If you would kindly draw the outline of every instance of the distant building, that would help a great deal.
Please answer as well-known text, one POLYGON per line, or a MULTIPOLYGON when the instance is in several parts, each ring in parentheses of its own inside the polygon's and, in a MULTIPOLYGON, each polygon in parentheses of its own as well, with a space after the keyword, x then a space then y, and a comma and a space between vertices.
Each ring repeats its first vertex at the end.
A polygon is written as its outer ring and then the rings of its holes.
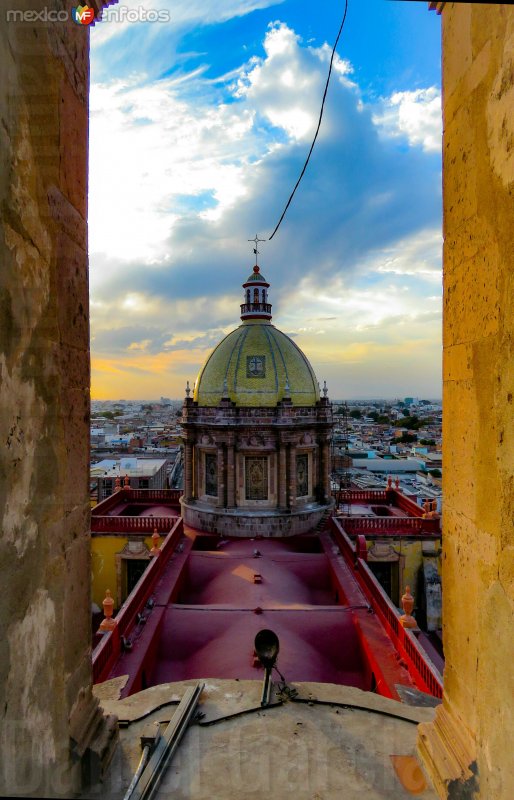
POLYGON ((105 459, 91 466, 90 475, 91 481, 96 481, 98 501, 110 496, 116 488, 116 479, 118 478, 122 485, 127 485, 135 489, 166 489, 166 475, 167 459, 122 458, 118 460, 105 459))

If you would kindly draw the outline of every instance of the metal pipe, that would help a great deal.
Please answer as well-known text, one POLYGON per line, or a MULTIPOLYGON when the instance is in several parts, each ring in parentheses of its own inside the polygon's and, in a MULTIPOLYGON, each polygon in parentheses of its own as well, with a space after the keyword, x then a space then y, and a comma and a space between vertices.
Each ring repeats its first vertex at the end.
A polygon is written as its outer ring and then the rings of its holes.
POLYGON ((124 796, 123 800, 130 800, 134 790, 147 763, 151 748, 149 744, 148 744, 143 747, 142 755, 135 773, 127 790, 124 796))
POLYGON ((192 718, 204 687, 202 682, 193 687, 188 687, 168 726, 159 739, 146 766, 141 774, 133 792, 134 800, 150 800, 155 796, 162 778, 192 718))

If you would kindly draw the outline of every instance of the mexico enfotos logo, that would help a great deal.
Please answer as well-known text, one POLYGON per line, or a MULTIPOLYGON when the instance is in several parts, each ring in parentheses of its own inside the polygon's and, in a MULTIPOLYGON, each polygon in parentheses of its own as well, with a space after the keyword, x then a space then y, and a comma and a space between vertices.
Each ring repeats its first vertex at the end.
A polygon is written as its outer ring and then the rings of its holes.
POLYGON ((88 26, 92 23, 125 22, 131 23, 144 22, 152 23, 157 22, 171 22, 171 16, 170 11, 166 9, 147 9, 141 5, 135 8, 122 5, 103 9, 101 16, 95 19, 94 9, 88 5, 79 5, 71 7, 70 11, 62 9, 58 10, 46 7, 40 10, 32 9, 27 10, 13 9, 7 9, 5 13, 6 22, 22 22, 29 23, 44 22, 65 22, 71 19, 74 23, 84 26, 88 26))

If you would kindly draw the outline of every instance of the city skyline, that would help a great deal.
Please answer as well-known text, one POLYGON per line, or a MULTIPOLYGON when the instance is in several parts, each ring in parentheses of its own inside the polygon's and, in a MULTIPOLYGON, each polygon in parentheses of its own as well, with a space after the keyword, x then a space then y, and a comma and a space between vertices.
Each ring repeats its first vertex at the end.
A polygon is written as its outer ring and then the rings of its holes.
MULTIPOLYGON (((344 8, 323 2, 312 20, 307 2, 246 1, 196 4, 161 0, 147 5, 171 10, 170 24, 100 22, 92 32, 90 196, 92 399, 183 396, 186 379, 193 383, 210 350, 239 323, 240 286, 253 266, 251 236, 269 237, 302 165, 315 127, 332 43, 344 8)), ((331 396, 352 399, 395 395, 430 397, 441 393, 441 250, 439 20, 420 6, 372 0, 351 8, 340 43, 320 136, 302 185, 275 240, 260 245, 260 268, 271 283, 272 320, 306 352, 321 384, 326 379, 331 396)))

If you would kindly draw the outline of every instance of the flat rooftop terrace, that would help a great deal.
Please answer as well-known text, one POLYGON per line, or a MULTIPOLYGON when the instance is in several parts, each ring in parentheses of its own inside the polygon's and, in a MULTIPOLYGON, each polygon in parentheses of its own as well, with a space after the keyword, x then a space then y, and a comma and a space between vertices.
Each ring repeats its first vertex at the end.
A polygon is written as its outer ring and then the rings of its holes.
POLYGON ((254 678, 259 672, 253 662, 253 644, 256 633, 263 628, 270 628, 277 633, 281 644, 280 668, 293 680, 318 680, 367 688, 369 680, 353 619, 338 602, 339 597, 331 577, 328 559, 316 538, 271 540, 220 540, 215 537, 200 536, 195 541, 185 567, 182 586, 176 602, 167 607, 163 620, 155 669, 148 677, 148 685, 191 677, 254 678))

